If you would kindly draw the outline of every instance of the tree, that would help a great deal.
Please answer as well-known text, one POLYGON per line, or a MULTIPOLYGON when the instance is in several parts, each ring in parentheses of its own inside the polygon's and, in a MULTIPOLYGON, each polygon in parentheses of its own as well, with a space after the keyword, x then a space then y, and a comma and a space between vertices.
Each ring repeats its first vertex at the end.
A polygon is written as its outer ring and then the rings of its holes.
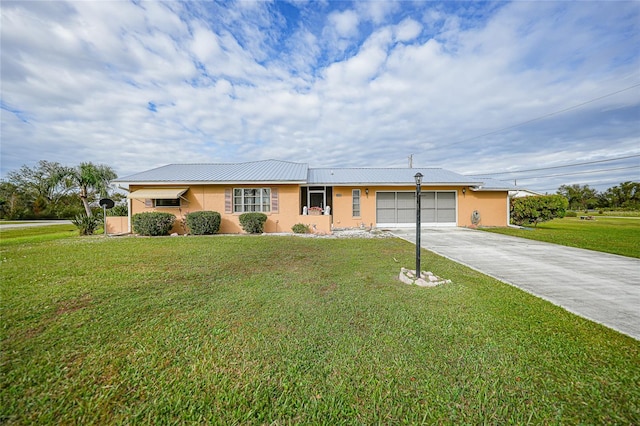
POLYGON ((565 216, 568 203, 567 199, 559 195, 548 195, 544 196, 538 196, 515 198, 511 199, 511 222, 517 225, 534 224, 534 226, 541 222, 547 221, 556 218, 561 218, 565 216))
POLYGON ((570 209, 578 210, 579 209, 584 210, 595 207, 598 202, 598 195, 596 190, 586 185, 572 184, 574 185, 563 185, 558 188, 557 193, 567 199, 569 204, 570 209))
POLYGON ((48 216, 56 216, 56 210, 62 198, 66 195, 67 191, 63 181, 66 171, 66 169, 58 163, 41 160, 36 167, 32 168, 24 165, 17 171, 12 171, 7 174, 7 180, 14 188, 13 199, 20 198, 27 207, 29 212, 27 216, 37 217, 48 216))
POLYGON ((68 168, 66 171, 67 184, 79 190, 79 195, 85 209, 87 216, 91 218, 92 214, 89 204, 89 197, 95 192, 102 196, 107 196, 108 188, 111 180, 117 178, 117 174, 110 167, 103 165, 96 165, 90 163, 82 163, 78 166, 74 168, 68 168))
POLYGON ((640 208, 640 183, 638 182, 627 181, 608 189, 600 195, 601 202, 605 207, 618 208, 640 208))
POLYGON ((30 211, 29 202, 24 193, 20 191, 16 185, 10 182, 1 181, 0 184, 0 217, 7 219, 22 219, 30 217, 30 211))

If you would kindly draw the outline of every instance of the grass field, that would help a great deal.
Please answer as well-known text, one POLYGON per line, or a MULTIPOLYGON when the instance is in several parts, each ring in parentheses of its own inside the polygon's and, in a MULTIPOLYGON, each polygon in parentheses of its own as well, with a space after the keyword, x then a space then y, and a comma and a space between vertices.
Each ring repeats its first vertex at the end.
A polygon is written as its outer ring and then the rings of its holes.
POLYGON ((40 242, 72 237, 78 235, 78 230, 73 224, 62 224, 60 225, 42 226, 32 227, 0 229, 0 246, 7 246, 23 244, 33 242, 40 242))
POLYGON ((42 236, 15 245, 5 234, 1 248, 2 334, 0 421, 6 424, 141 424, 207 423, 216 424, 422 424, 482 424, 638 424, 640 420, 640 343, 488 277, 425 251, 422 264, 453 283, 430 289, 407 286, 396 279, 400 267, 413 264, 414 247, 399 239, 345 240, 269 236, 142 238, 78 237, 50 240, 42 236))
MULTIPOLYGON (((586 214, 597 216, 595 217, 601 216, 624 217, 633 217, 640 218, 640 210, 628 210, 614 211, 601 211, 589 210, 586 214)), ((578 216, 585 214, 584 211, 577 211, 578 216)))
POLYGON ((627 218, 617 218, 601 216, 597 216, 592 220, 582 220, 578 217, 574 218, 568 217, 541 223, 535 228, 518 229, 514 228, 481 228, 486 231, 575 247, 599 251, 631 257, 640 258, 640 219, 631 217, 627 218))

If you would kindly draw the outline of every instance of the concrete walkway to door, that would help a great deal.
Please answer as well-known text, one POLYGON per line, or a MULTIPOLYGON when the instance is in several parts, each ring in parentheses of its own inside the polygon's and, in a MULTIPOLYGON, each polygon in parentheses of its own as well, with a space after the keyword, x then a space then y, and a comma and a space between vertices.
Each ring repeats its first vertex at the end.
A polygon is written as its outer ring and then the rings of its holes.
MULTIPOLYGON (((422 247, 547 300, 576 314, 604 325, 640 340, 640 259, 631 258, 530 240, 464 228, 423 228, 421 235, 422 247)), ((392 233, 415 244, 415 229, 393 229, 392 233)), ((422 270, 428 270, 428 265, 422 264, 422 270)))

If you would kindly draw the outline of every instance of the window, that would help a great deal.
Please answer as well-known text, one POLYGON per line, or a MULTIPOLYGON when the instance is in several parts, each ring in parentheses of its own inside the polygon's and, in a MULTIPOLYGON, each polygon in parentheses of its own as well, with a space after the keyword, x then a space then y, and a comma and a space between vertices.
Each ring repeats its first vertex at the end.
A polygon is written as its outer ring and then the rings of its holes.
POLYGON ((177 199, 154 199, 155 208, 156 207, 180 207, 181 203, 180 198, 175 198, 177 199))
POLYGON ((271 192, 270 188, 234 188, 233 205, 233 211, 237 213, 248 212, 269 212, 271 207, 270 200, 271 192))
POLYGON ((359 217, 360 215, 360 189, 353 189, 352 192, 352 216, 355 217, 359 217))

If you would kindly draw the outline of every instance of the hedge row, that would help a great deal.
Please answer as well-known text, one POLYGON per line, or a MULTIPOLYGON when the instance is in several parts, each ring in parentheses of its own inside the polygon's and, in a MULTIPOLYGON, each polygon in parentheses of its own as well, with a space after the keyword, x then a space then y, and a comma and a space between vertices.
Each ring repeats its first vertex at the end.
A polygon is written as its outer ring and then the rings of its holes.
MULTIPOLYGON (((175 215, 169 213, 159 212, 147 212, 136 214, 132 216, 132 221, 133 231, 138 234, 148 236, 157 236, 168 235, 176 219, 175 215)), ((220 213, 212 211, 198 211, 189 213, 185 217, 185 222, 191 234, 196 235, 216 234, 220 230, 221 217, 220 213)), ((240 214, 239 221, 242 227, 245 232, 254 234, 263 232, 264 227, 267 217, 264 213, 255 212, 240 214)))

